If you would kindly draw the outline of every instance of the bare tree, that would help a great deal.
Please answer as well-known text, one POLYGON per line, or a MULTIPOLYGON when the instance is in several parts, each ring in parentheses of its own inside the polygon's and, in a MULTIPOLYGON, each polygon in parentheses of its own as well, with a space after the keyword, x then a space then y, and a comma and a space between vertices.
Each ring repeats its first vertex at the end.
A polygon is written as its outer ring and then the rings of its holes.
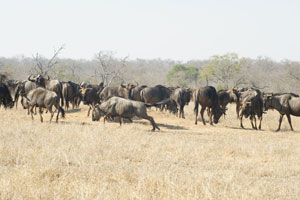
POLYGON ((114 57, 114 53, 110 51, 101 51, 97 54, 96 59, 97 59, 99 63, 98 67, 95 71, 95 78, 100 77, 100 78, 104 84, 104 85, 109 85, 114 81, 118 79, 124 82, 124 79, 123 74, 125 73, 126 67, 126 61, 129 57, 127 56, 121 59, 117 59, 114 57))
POLYGON ((64 44, 59 47, 61 48, 55 49, 54 48, 54 53, 52 57, 48 60, 44 58, 38 53, 36 53, 35 57, 33 54, 33 58, 35 61, 36 65, 32 68, 31 67, 31 72, 35 73, 36 74, 40 74, 44 76, 48 75, 49 71, 53 69, 54 66, 58 63, 57 58, 58 54, 65 48, 65 45, 64 44))

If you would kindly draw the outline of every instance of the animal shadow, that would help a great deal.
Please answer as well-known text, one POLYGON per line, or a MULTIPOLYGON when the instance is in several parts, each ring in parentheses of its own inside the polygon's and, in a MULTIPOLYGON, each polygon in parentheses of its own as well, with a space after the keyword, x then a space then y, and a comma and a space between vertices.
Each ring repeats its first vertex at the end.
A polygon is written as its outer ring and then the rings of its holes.
MULTIPOLYGON (((186 128, 179 126, 171 125, 167 124, 169 125, 166 124, 156 123, 160 129, 160 127, 163 127, 168 129, 177 130, 187 130, 186 128)), ((149 125, 149 122, 145 121, 133 121, 133 123, 141 124, 145 125, 149 125)))
POLYGON ((77 109, 65 110, 65 113, 74 113, 82 111, 80 110, 82 109, 78 108, 77 109))

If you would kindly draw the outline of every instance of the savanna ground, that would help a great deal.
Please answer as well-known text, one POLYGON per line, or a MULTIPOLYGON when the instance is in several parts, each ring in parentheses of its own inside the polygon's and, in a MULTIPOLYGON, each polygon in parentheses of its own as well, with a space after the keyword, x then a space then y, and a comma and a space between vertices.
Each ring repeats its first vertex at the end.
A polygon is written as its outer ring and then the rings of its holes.
POLYGON ((8 110, 0 109, 0 199, 7 199, 300 199, 300 118, 292 117, 295 132, 289 132, 288 120, 284 119, 281 132, 274 132, 278 124, 279 114, 275 111, 270 111, 264 117, 261 131, 252 130, 249 119, 244 120, 245 130, 239 128, 239 122, 234 112, 234 105, 229 106, 226 118, 222 117, 219 124, 212 126, 208 125, 204 126, 201 121, 195 126, 192 103, 186 109, 186 119, 179 119, 167 113, 162 113, 152 108, 148 115, 153 116, 161 131, 151 132, 151 124, 145 120, 136 120, 132 123, 127 123, 121 126, 117 123, 92 122, 91 117, 87 117, 87 107, 83 106, 78 110, 66 114, 66 119, 62 120, 57 124, 48 122, 50 114, 44 114, 44 123, 40 123, 39 116, 33 121, 22 108, 8 110))

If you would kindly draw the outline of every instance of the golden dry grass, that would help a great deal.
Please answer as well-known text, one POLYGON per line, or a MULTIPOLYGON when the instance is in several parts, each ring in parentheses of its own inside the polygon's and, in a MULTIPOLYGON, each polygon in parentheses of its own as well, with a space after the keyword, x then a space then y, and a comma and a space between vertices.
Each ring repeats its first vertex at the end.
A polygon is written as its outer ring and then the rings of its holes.
POLYGON ((147 120, 138 120, 121 126, 117 123, 92 122, 87 116, 87 107, 83 106, 80 112, 67 113, 66 118, 57 124, 48 122, 50 115, 44 114, 44 124, 40 123, 38 115, 32 120, 22 108, 8 110, 0 109, 1 120, 0 125, 0 199, 6 199, 300 199, 300 118, 292 117, 295 132, 290 132, 286 118, 282 123, 282 132, 273 132, 277 128, 279 115, 276 111, 269 112, 264 118, 262 127, 264 131, 257 131, 250 129, 250 123, 248 119, 244 120, 245 131, 239 128, 239 122, 236 118, 233 105, 229 109, 226 119, 222 118, 219 124, 214 126, 198 124, 194 126, 194 117, 191 104, 186 110, 186 119, 179 119, 172 115, 152 110, 148 113, 154 118, 161 130, 157 132, 148 131, 152 128, 147 120))

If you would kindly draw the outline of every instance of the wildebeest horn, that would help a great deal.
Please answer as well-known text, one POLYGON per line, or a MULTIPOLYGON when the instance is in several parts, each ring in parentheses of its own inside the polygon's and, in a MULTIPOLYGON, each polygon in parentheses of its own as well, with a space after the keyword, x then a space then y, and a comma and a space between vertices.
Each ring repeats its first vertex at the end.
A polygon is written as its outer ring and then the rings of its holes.
POLYGON ((48 80, 50 80, 49 74, 48 76, 47 74, 48 80))
POLYGON ((34 76, 31 74, 28 78, 29 81, 36 81, 30 77, 34 76))

